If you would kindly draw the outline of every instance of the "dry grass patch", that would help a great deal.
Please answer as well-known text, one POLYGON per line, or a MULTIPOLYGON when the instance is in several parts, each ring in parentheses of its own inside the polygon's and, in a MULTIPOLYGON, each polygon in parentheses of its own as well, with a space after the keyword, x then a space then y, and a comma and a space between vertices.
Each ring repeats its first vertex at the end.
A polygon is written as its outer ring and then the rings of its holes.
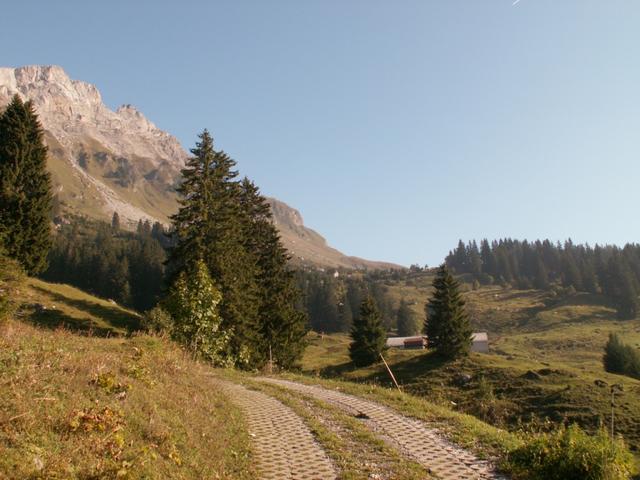
POLYGON ((254 477, 251 467, 248 437, 240 414, 219 391, 210 368, 193 361, 174 345, 164 339, 146 336, 127 338, 101 338, 78 335, 66 330, 49 330, 10 320, 0 329, 0 477, 20 479, 165 478, 226 478, 249 479, 254 477))

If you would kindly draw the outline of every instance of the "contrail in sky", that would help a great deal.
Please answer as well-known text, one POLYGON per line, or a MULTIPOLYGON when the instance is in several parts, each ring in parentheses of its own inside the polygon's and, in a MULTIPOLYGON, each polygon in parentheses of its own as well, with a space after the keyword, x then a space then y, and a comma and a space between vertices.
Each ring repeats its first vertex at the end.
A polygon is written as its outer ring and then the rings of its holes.
POLYGON ((522 0, 515 0, 512 5, 513 6, 514 6, 520 2, 522 0))

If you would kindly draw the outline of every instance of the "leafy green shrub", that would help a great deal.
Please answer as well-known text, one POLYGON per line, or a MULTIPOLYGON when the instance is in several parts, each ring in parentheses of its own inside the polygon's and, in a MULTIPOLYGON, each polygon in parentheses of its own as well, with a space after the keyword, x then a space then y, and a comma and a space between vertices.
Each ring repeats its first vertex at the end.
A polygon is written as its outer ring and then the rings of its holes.
POLYGON ((476 390, 473 397, 473 401, 469 409, 469 413, 495 426, 499 426, 504 424, 506 419, 510 413, 509 402, 496 396, 492 385, 483 375, 478 378, 476 390))
POLYGON ((21 268, 17 262, 0 254, 0 323, 4 322, 14 314, 18 306, 15 300, 15 290, 18 289, 23 282, 25 277, 21 268))
POLYGON ((568 428, 564 426, 553 432, 534 434, 525 439, 524 444, 510 452, 506 464, 506 469, 510 471, 514 480, 625 480, 630 478, 633 458, 622 440, 612 440, 602 428, 596 435, 589 435, 576 425, 572 425, 568 428))
POLYGON ((204 262, 199 259, 189 273, 182 271, 171 288, 165 304, 175 322, 172 333, 173 338, 185 346, 194 353, 199 355, 219 366, 232 366, 235 359, 228 354, 228 347, 231 337, 231 332, 222 329, 222 319, 217 308, 222 300, 222 295, 211 278, 204 262))
POLYGON ((158 305, 144 314, 141 321, 141 326, 143 330, 153 333, 164 333, 171 334, 173 326, 173 319, 169 313, 159 306, 158 305))
POLYGON ((90 383, 95 385, 103 390, 108 394, 119 394, 127 392, 131 387, 130 385, 120 382, 118 380, 115 374, 111 372, 103 372, 105 373, 96 374, 90 383))
POLYGON ((482 285, 492 285, 494 282, 494 278, 490 275, 486 273, 482 273, 478 275, 477 274, 477 278, 482 285))

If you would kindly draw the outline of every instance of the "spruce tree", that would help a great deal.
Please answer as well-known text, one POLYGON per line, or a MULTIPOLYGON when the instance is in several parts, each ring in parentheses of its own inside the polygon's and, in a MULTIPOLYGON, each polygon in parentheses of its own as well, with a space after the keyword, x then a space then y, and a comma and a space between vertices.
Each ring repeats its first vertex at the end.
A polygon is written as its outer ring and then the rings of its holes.
POLYGON ((535 267, 535 271, 534 286, 538 289, 544 290, 549 288, 548 275, 547 270, 545 267, 543 259, 539 256, 536 261, 535 267))
POLYGON ((637 282, 628 264, 616 248, 608 262, 606 269, 602 274, 603 278, 602 284, 604 293, 613 300, 617 310, 617 314, 620 319, 634 319, 637 315, 640 308, 640 304, 636 287, 637 282))
POLYGON ((24 103, 16 94, 0 118, 0 223, 4 230, 4 246, 8 255, 18 260, 28 273, 35 274, 42 272, 47 267, 47 256, 52 243, 51 234, 50 218, 52 203, 50 174, 46 171, 47 149, 43 142, 43 131, 31 102, 24 103))
POLYGON ((345 295, 345 301, 348 305, 352 313, 351 318, 352 323, 359 310, 363 297, 363 286, 361 282, 353 279, 347 279, 347 285, 345 295))
POLYGON ((340 313, 338 307, 338 303, 337 289, 333 279, 328 278, 320 279, 312 286, 311 295, 309 299, 309 305, 311 325, 314 330, 326 332, 336 332, 340 331, 340 313))
POLYGON ((449 272, 444 263, 439 269, 433 283, 434 292, 426 307, 426 318, 424 330, 430 347, 435 349, 442 356, 449 359, 454 359, 468 354, 472 343, 472 332, 468 316, 465 310, 465 303, 459 291, 458 283, 449 272))
POLYGON ((241 184, 240 204, 244 215, 243 236, 246 248, 256 261, 257 270, 258 332, 260 336, 256 354, 257 365, 271 359, 281 368, 289 368, 299 359, 304 349, 307 319, 305 314, 296 308, 300 294, 295 284, 294 274, 288 266, 289 256, 282 244, 276 227, 273 222, 271 208, 254 183, 245 178, 241 184))
POLYGON ((168 261, 169 279, 173 279, 183 270, 192 268, 195 262, 202 258, 213 279, 221 289, 222 295, 220 310, 225 329, 233 329, 234 334, 231 340, 231 346, 234 353, 246 366, 255 366, 261 356, 257 350, 259 335, 258 327, 257 268, 255 257, 247 250, 243 227, 245 217, 242 210, 240 198, 241 193, 234 162, 226 153, 214 151, 212 138, 206 130, 199 136, 199 141, 191 151, 193 155, 182 172, 183 181, 178 189, 181 205, 178 212, 172 216, 174 245, 170 252, 168 261))
POLYGON ((623 343, 617 334, 610 333, 608 341, 605 347, 605 353, 603 357, 603 363, 606 371, 613 373, 624 374, 636 378, 640 378, 640 351, 629 345, 623 343))
POLYGON ((352 343, 350 343, 349 350, 350 357, 354 364, 359 367, 367 366, 378 362, 380 354, 386 349, 386 333, 381 320, 380 314, 374 300, 371 296, 367 296, 363 301, 360 307, 359 315, 355 318, 351 332, 352 343))
POLYGON ((496 273, 496 262, 494 253, 487 239, 483 239, 480 247, 482 266, 482 271, 488 275, 494 276, 496 273))
POLYGON ((339 304, 339 310, 341 331, 346 332, 350 331, 353 324, 353 320, 354 316, 350 304, 347 300, 345 296, 339 304))
POLYGON ((397 312, 397 335, 403 337, 417 335, 420 331, 420 325, 416 320, 416 316, 405 299, 402 299, 397 312))
POLYGON ((117 211, 114 211, 112 218, 111 225, 112 230, 116 232, 120 230, 120 219, 119 215, 117 211))

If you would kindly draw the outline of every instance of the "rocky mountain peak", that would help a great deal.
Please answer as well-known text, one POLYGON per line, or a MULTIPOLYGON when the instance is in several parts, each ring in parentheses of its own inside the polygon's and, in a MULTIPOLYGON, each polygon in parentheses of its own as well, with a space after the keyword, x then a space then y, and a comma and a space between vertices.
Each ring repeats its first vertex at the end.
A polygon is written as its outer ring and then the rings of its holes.
POLYGON ((176 138, 160 130, 131 105, 126 105, 113 111, 103 104, 101 94, 94 85, 81 81, 71 79, 60 66, 27 66, 15 68, 0 68, 0 106, 7 103, 14 94, 18 93, 25 99, 33 102, 44 128, 48 131, 65 147, 73 147, 79 138, 97 143, 116 156, 127 158, 134 156, 141 158, 154 167, 161 165, 177 173, 184 164, 187 154, 176 138))
POLYGON ((0 94, 11 95, 18 93, 37 103, 46 103, 50 97, 64 98, 71 103, 81 103, 97 105, 102 103, 101 95, 95 86, 85 82, 72 80, 61 67, 53 65, 43 66, 32 65, 15 68, 0 68, 0 94))

